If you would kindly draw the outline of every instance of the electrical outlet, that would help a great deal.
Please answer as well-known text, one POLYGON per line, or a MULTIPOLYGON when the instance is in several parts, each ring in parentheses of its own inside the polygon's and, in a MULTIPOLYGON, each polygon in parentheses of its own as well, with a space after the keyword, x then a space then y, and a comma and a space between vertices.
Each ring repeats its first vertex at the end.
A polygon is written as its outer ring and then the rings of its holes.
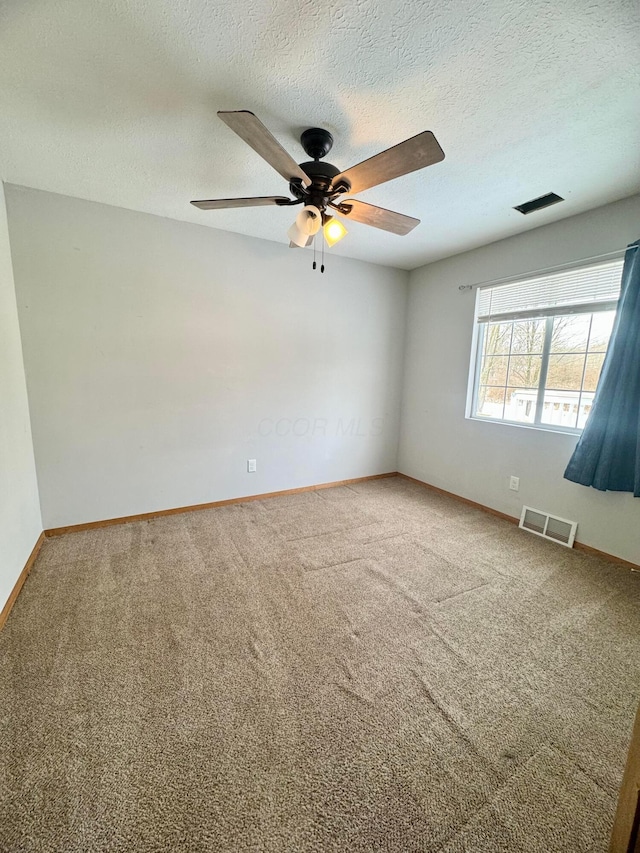
POLYGON ((254 459, 248 459, 247 462, 247 472, 250 473, 255 473, 257 469, 256 466, 256 460, 254 459))
POLYGON ((510 490, 519 491, 519 477, 513 476, 510 477, 509 488, 510 490))

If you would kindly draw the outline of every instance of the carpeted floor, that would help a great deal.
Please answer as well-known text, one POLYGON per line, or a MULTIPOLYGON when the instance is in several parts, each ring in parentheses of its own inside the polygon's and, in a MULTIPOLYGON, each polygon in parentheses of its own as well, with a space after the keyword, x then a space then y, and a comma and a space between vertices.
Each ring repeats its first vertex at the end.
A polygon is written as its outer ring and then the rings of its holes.
POLYGON ((640 575, 531 536, 508 524, 397 477, 70 535, 47 541, 0 637, 0 850, 15 853, 119 851, 126 853, 401 851, 456 853, 605 853, 635 710, 640 696, 640 575))

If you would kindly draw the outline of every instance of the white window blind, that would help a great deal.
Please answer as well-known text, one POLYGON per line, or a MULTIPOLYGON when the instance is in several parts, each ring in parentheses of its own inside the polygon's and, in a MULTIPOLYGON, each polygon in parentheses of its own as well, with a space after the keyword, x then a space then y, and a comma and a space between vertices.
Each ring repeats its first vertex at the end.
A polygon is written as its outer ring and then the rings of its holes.
POLYGON ((623 259, 621 259, 520 280, 507 284, 485 287, 480 290, 478 301, 478 313, 477 320, 481 323, 540 317, 562 314, 582 313, 615 309, 619 296, 623 259))

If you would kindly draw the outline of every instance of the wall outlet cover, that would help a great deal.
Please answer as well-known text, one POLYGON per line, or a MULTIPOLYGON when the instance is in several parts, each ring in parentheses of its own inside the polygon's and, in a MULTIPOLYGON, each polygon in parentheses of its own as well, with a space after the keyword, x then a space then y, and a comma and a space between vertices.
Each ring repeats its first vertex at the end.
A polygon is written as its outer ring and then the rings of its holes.
POLYGON ((247 462, 247 471, 250 473, 254 473, 257 469, 256 464, 256 460, 254 459, 248 459, 247 462))

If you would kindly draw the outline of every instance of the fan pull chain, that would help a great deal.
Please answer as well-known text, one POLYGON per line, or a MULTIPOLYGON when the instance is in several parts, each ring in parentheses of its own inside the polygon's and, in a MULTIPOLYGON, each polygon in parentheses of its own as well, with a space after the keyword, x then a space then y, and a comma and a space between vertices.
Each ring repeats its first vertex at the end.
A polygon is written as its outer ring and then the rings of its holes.
POLYGON ((325 243, 323 238, 322 243, 322 258, 321 267, 320 269, 321 273, 324 273, 324 268, 325 270, 324 263, 324 257, 325 243))
POLYGON ((314 235, 313 238, 313 257, 314 257, 312 266, 313 270, 316 270, 316 235, 314 235))

